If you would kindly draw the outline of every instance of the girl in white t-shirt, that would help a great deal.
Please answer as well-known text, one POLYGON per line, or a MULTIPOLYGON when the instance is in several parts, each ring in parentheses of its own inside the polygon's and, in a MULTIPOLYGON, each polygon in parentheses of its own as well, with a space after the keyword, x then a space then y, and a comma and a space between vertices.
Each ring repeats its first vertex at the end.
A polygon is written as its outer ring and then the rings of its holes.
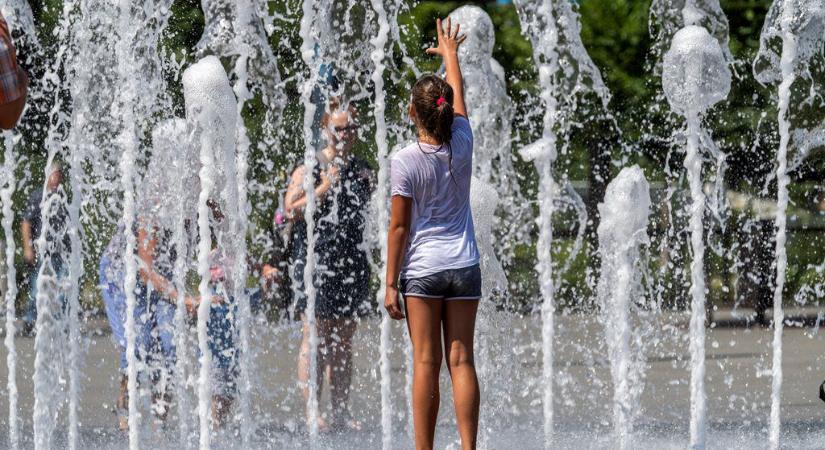
POLYGON ((442 56, 446 70, 446 81, 434 75, 425 75, 414 84, 409 114, 417 129, 417 141, 398 152, 392 159, 391 170, 392 192, 391 217, 389 225, 385 307, 393 319, 406 317, 399 304, 399 294, 404 296, 404 305, 414 353, 413 412, 416 449, 432 449, 439 404, 439 371, 445 354, 452 382, 457 421, 463 449, 475 449, 479 414, 479 387, 474 365, 473 340, 476 314, 481 293, 481 278, 470 204, 470 184, 472 175, 473 139, 463 96, 463 83, 456 50, 465 39, 447 18, 446 31, 437 20, 438 47, 428 49, 426 53, 442 56))

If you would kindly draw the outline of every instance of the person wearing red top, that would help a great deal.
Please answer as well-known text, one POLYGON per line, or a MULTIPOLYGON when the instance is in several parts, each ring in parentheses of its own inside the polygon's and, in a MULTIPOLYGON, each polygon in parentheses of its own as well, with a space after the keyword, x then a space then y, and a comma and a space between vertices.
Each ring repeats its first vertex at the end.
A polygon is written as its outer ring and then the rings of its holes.
POLYGON ((0 129, 12 129, 17 123, 24 109, 27 95, 28 83, 28 78, 18 63, 15 50, 9 29, 4 17, 0 13, 0 129))

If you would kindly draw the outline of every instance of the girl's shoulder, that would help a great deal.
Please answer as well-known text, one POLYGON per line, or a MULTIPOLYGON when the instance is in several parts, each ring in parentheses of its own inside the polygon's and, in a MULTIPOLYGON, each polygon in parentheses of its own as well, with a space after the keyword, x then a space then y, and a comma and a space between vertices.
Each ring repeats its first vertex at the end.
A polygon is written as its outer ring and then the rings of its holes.
POLYGON ((421 152, 420 151, 417 142, 412 142, 394 152, 391 156, 391 160, 394 164, 394 162, 408 163, 413 160, 419 157, 421 152))

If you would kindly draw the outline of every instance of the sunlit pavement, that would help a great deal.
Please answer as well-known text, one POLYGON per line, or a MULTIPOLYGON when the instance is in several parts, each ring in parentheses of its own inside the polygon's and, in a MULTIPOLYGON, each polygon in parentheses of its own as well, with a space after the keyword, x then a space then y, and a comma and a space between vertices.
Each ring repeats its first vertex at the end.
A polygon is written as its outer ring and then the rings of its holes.
MULTIPOLYGON (((765 446, 770 398, 772 328, 733 326, 742 314, 721 311, 715 316, 722 325, 709 328, 706 341, 709 444, 712 448, 744 448, 750 445, 765 446)), ((557 316, 555 410, 560 448, 571 447, 586 437, 593 448, 611 448, 610 431, 612 396, 608 362, 604 357, 601 326, 593 316, 557 316)), ((302 419, 303 407, 295 375, 300 333, 296 324, 277 327, 259 321, 254 327, 253 418, 256 425, 255 444, 262 447, 293 448, 306 444, 302 419)), ((505 406, 492 400, 486 403, 502 409, 490 412, 497 422, 495 428, 482 426, 482 436, 491 448, 540 448, 541 425, 540 346, 538 317, 518 318, 504 316, 495 332, 509 335, 496 342, 496 335, 491 336, 495 351, 519 376, 506 380, 488 378, 486 395, 509 384, 512 389, 505 406), (505 342, 515 329, 518 339, 505 342)), ((670 339, 661 342, 648 356, 649 367, 638 422, 639 441, 649 448, 685 448, 689 414, 689 360, 686 342, 686 315, 677 315, 668 321, 670 339)), ((816 448, 825 431, 825 404, 817 398, 819 385, 825 378, 825 334, 815 327, 787 327, 784 334, 782 413, 787 448, 816 448)), ((122 448, 126 438, 115 432, 114 400, 117 393, 117 354, 108 334, 88 332, 83 362, 80 420, 81 439, 87 446, 122 448)), ((364 321, 356 338, 356 368, 352 398, 352 413, 365 423, 365 432, 322 437, 321 447, 350 448, 381 448, 378 320, 364 321)), ((409 446, 406 385, 406 342, 402 322, 394 325, 392 386, 396 439, 400 448, 409 446)), ((19 407, 28 446, 32 431, 34 338, 17 337, 19 407)), ((439 425, 439 449, 450 445, 455 439, 448 380, 442 375, 442 413, 439 425)), ((177 416, 175 412, 164 435, 144 416, 143 437, 150 446, 173 446, 177 437, 177 416)), ((7 434, 6 364, 0 364, 0 381, 4 384, 0 401, 0 435, 7 434)), ((217 444, 234 447, 237 424, 215 438, 217 444)), ((193 412, 188 415, 191 428, 197 431, 197 415, 193 412)), ((59 428, 66 429, 66 411, 61 411, 59 428)), ((56 438, 56 447, 65 438, 63 431, 56 438)), ((6 347, 0 347, 0 358, 5 361, 6 347)), ((66 379, 54 381, 66 389, 66 379)), ((329 403, 324 393, 322 409, 329 403)), ((86 327, 97 328, 96 321, 86 327)))

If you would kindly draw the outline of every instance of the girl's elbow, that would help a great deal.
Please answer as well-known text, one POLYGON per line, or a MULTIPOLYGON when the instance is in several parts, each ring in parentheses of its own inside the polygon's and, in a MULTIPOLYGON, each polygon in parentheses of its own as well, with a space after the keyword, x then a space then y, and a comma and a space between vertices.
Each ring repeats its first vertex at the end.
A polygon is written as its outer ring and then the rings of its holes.
POLYGON ((395 223, 391 223, 390 228, 390 233, 393 237, 397 238, 401 238, 407 236, 409 232, 409 228, 403 224, 395 223))

